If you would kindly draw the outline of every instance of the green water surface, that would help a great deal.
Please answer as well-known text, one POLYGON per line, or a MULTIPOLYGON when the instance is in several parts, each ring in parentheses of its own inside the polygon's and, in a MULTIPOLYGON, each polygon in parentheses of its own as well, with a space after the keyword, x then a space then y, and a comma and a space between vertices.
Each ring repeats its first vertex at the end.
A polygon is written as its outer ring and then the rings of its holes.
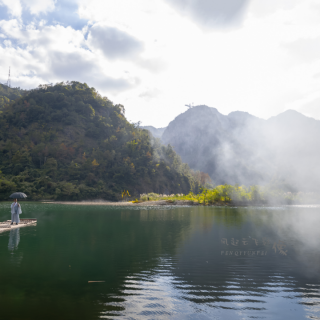
MULTIPOLYGON (((250 319, 254 318, 273 319, 320 319, 320 255, 319 247, 320 207, 246 208, 186 207, 123 208, 119 207, 47 204, 23 202, 21 218, 38 218, 37 226, 30 226, 0 233, 0 319, 55 319, 165 319, 250 319), (94 283, 87 281, 105 281, 94 283)), ((0 203, 0 221, 10 219, 10 203, 0 203)))

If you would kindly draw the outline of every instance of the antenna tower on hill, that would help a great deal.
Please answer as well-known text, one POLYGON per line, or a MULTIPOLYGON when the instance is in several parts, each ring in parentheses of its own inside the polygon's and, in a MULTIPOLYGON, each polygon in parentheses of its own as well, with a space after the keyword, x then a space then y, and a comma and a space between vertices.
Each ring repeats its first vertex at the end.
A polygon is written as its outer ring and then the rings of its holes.
POLYGON ((194 103, 190 104, 186 104, 185 106, 186 106, 190 109, 194 107, 194 103))
POLYGON ((11 87, 11 83, 10 74, 10 68, 9 66, 9 71, 7 85, 9 87, 11 87))

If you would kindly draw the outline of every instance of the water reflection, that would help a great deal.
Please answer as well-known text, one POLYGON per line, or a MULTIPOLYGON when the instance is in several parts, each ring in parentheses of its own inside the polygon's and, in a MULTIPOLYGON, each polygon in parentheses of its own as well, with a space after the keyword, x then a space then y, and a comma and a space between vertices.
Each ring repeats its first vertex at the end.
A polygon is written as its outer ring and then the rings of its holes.
MULTIPOLYGON (((7 236, 0 236, 0 259, 1 263, 0 284, 0 302, 4 307, 1 314, 5 319, 13 318, 30 320, 42 319, 45 313, 48 319, 97 319, 101 318, 146 319, 246 319, 253 318, 276 319, 302 319, 307 318, 320 319, 319 247, 320 235, 317 229, 320 224, 320 216, 317 208, 242 208, 154 208, 132 209, 96 207, 93 214, 91 207, 78 206, 41 205, 39 211, 33 210, 35 217, 42 217, 35 235, 23 227, 23 244, 10 257, 24 253, 23 266, 10 263, 7 246, 7 236), (106 282, 88 284, 89 280, 98 280, 106 282)), ((13 235, 10 248, 17 248, 19 241, 13 241, 13 235)))
MULTIPOLYGON (((287 211, 282 208, 274 210, 260 208, 255 211, 246 209, 234 210, 221 208, 214 210, 199 208, 194 214, 188 215, 189 227, 181 233, 175 255, 159 258, 158 266, 148 273, 142 272, 128 276, 124 282, 123 290, 117 295, 111 295, 106 305, 106 311, 102 312, 102 317, 111 318, 117 316, 138 319, 163 318, 178 319, 182 318, 203 319, 221 318, 225 319, 256 318, 279 319, 301 319, 305 318, 320 319, 319 268, 319 249, 315 247, 315 243, 319 243, 320 236, 315 227, 320 225, 320 217, 317 212, 287 211), (308 284, 312 280, 313 288, 308 284)), ((143 221, 155 220, 155 212, 139 214, 143 221)), ((158 221, 166 217, 162 214, 157 217, 158 221)), ((168 220, 172 219, 172 212, 167 216, 168 220)), ((182 215, 177 214, 177 221, 182 215)))
POLYGON ((23 258, 23 253, 18 251, 17 251, 19 243, 20 243, 20 228, 18 228, 10 230, 8 246, 8 249, 11 254, 10 257, 10 265, 13 266, 20 266, 23 258))
POLYGON ((308 284, 306 285, 310 288, 308 288, 308 292, 307 294, 303 293, 302 296, 301 302, 305 307, 306 314, 309 319, 319 319, 320 317, 320 285, 308 284))
POLYGON ((10 233, 8 247, 9 251, 13 251, 18 248, 18 247, 20 240, 20 228, 17 228, 10 230, 10 233))

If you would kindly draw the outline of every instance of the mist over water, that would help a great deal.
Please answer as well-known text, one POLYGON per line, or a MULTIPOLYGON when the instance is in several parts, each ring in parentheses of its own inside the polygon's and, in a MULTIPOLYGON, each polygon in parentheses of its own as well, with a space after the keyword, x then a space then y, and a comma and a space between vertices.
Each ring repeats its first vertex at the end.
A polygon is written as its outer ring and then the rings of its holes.
MULTIPOLYGON (((317 231, 320 206, 294 206, 267 208, 171 207, 136 207, 132 208, 103 206, 37 204, 25 203, 23 212, 39 219, 36 226, 20 228, 19 234, 0 232, 0 305, 4 318, 43 319, 115 319, 238 319, 259 318, 270 319, 320 319, 319 242, 320 235, 317 231), (105 281, 97 283, 88 283, 88 281, 105 281)), ((2 222, 8 217, 9 211, 6 204, 0 204, 0 217, 2 222)))

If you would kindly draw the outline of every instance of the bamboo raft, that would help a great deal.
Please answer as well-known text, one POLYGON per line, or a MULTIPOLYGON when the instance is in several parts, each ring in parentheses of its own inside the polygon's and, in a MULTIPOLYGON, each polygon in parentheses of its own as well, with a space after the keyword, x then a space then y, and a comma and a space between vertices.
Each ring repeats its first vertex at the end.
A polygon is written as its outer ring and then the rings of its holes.
POLYGON ((11 225, 11 220, 3 221, 5 222, 0 222, 0 233, 6 231, 31 225, 36 225, 37 221, 37 219, 35 218, 26 218, 24 219, 20 219, 20 223, 17 225, 15 224, 11 225))

